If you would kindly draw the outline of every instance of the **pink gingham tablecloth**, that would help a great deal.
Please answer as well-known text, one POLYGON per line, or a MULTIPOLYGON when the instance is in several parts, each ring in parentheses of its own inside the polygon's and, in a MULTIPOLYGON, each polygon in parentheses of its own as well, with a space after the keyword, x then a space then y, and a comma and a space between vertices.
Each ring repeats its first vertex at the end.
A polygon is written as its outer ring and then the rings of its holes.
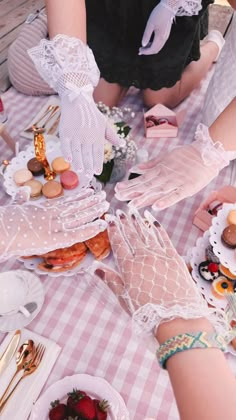
MULTIPOLYGON (((89 278, 78 274, 73 277, 62 276, 55 278, 44 275, 40 277, 45 289, 45 302, 41 311, 27 328, 55 341, 62 347, 62 351, 42 392, 51 384, 67 375, 83 373, 104 377, 122 396, 127 406, 131 420, 144 420, 145 418, 163 420, 175 420, 179 418, 173 394, 167 373, 160 369, 155 358, 155 346, 151 338, 147 340, 138 338, 133 335, 130 319, 120 308, 113 296, 98 282, 96 287, 92 287, 89 278)), ((165 153, 174 146, 190 143, 193 139, 196 126, 200 122, 204 96, 212 71, 198 89, 184 102, 178 108, 187 110, 185 120, 179 131, 178 139, 145 139, 144 132, 141 96, 133 89, 122 104, 132 107, 136 114, 132 124, 132 134, 138 146, 147 148, 150 158, 165 153)), ((192 223, 193 214, 203 199, 213 190, 230 183, 232 171, 232 167, 228 167, 202 191, 194 196, 184 200, 174 206, 155 215, 166 229, 180 254, 185 256, 189 249, 194 246, 197 238, 202 234, 192 223)), ((2 96, 9 118, 8 129, 11 134, 20 144, 20 151, 29 144, 29 140, 19 136, 21 132, 49 99, 48 97, 28 97, 18 93, 12 88, 2 96)), ((112 185, 106 185, 106 192, 112 208, 125 208, 126 204, 118 202, 114 197, 112 185)), ((0 266, 1 271, 24 268, 20 262, 8 261, 0 266)), ((11 157, 10 151, 1 140, 0 151, 2 159, 11 157)), ((1 186, 0 193, 0 204, 5 205, 11 201, 1 186)), ((0 334, 0 342, 4 338, 4 334, 0 334)))

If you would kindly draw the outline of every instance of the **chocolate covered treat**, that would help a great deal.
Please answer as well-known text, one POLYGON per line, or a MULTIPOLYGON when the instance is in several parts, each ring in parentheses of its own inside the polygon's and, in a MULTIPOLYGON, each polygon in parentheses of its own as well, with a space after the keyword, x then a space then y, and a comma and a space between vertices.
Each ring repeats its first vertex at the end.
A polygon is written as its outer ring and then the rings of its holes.
POLYGON ((220 275, 219 269, 219 265, 216 263, 208 261, 204 261, 199 264, 198 269, 199 274, 201 277, 203 279, 207 281, 213 281, 219 277, 220 275))
POLYGON ((35 176, 39 176, 44 175, 44 168, 41 162, 40 162, 34 157, 28 161, 27 166, 28 170, 35 176))
POLYGON ((227 226, 223 231, 221 237, 223 244, 227 246, 228 248, 235 249, 236 247, 236 225, 230 224, 232 225, 227 226))

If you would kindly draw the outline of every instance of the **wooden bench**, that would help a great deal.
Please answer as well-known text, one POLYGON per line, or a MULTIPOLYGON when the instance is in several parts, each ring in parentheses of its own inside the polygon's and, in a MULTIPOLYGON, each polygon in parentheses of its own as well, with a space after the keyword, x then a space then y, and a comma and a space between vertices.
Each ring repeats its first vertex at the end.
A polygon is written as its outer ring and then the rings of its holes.
POLYGON ((9 88, 10 84, 8 76, 7 64, 7 60, 8 48, 14 40, 21 29, 21 27, 30 13, 34 13, 38 10, 40 10, 46 6, 44 0, 0 0, 0 92, 3 92, 9 88))

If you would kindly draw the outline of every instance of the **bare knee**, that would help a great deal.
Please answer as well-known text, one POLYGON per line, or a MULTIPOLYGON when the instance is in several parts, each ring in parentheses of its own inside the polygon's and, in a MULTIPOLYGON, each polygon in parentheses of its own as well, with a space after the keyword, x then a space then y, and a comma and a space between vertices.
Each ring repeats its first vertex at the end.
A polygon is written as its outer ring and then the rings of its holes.
POLYGON ((173 88, 163 88, 157 91, 151 90, 152 89, 147 89, 143 91, 143 101, 145 105, 149 108, 150 108, 154 106, 159 103, 171 109, 175 108, 181 101, 182 100, 176 88, 175 89, 176 84, 173 88))
POLYGON ((97 86, 94 91, 94 98, 95 102, 101 102, 110 107, 112 107, 117 106, 126 93, 128 89, 124 88, 118 84, 116 83, 110 83, 105 80, 105 79, 101 78, 97 86))

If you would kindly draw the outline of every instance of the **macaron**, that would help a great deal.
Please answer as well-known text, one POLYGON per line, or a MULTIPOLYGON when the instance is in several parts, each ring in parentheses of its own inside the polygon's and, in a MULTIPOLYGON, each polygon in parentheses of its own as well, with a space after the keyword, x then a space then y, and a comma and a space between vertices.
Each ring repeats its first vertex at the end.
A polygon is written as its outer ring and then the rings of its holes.
POLYGON ((28 181, 32 179, 33 177, 32 173, 27 169, 19 169, 13 174, 13 178, 15 182, 18 186, 22 186, 23 185, 28 181))
POLYGON ((60 175, 60 182, 64 189, 66 189, 70 190, 76 188, 79 184, 79 179, 77 174, 73 171, 67 170, 60 175))
POLYGON ((52 180, 47 182, 43 185, 42 192, 45 197, 49 199, 51 199, 62 196, 63 194, 63 190, 62 186, 59 182, 55 181, 52 180))
POLYGON ((231 224, 225 228, 222 233, 221 237, 223 244, 227 246, 228 248, 235 249, 236 247, 236 225, 232 224, 231 224))
POLYGON ((233 281, 236 280, 236 275, 235 275, 232 273, 231 272, 229 269, 221 264, 219 266, 219 270, 222 275, 233 281))
POLYGON ((230 211, 229 212, 227 218, 227 222, 230 226, 230 224, 235 225, 236 225, 236 210, 232 210, 230 211))
POLYGON ((28 170, 35 176, 45 175, 44 174, 44 168, 41 162, 38 161, 37 158, 34 157, 28 161, 27 166, 28 170))
POLYGON ((32 179, 34 180, 27 181, 24 185, 25 186, 29 186, 31 191, 30 192, 30 198, 35 199, 36 199, 40 197, 42 193, 42 189, 43 185, 40 181, 36 180, 32 179))
POLYGON ((65 161, 65 159, 61 156, 54 159, 51 164, 53 169, 55 173, 60 174, 67 170, 69 170, 71 166, 69 162, 65 161))

